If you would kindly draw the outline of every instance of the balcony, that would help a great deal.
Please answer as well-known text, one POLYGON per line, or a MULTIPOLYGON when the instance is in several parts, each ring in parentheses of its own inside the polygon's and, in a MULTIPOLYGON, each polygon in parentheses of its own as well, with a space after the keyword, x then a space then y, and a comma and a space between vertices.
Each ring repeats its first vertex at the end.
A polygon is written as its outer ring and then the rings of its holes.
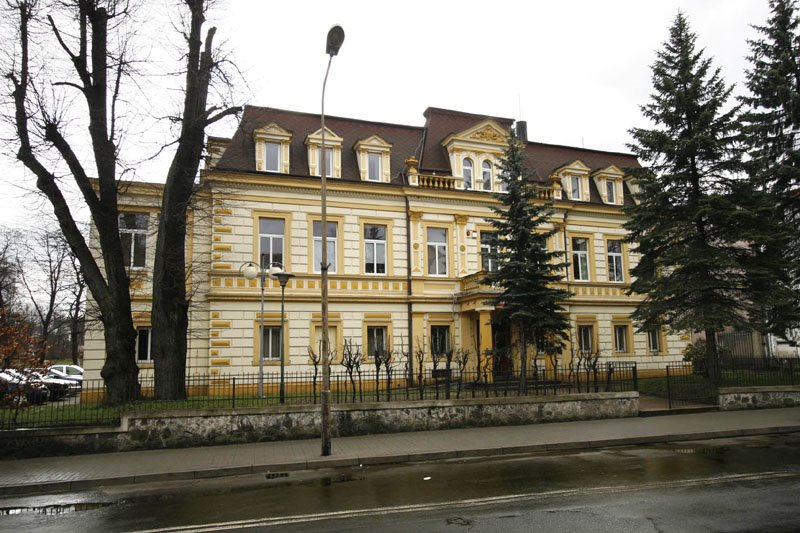
POLYGON ((419 183, 419 187, 446 190, 454 190, 457 179, 450 176, 443 176, 419 174, 418 177, 419 183))

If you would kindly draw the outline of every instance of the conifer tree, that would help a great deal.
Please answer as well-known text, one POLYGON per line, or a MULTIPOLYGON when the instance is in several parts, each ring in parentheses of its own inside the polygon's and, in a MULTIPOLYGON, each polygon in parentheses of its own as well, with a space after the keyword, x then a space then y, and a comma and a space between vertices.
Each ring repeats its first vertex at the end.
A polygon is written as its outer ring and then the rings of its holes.
POLYGON ((742 134, 749 157, 745 165, 750 179, 743 200, 751 205, 750 212, 754 212, 753 205, 758 205, 758 215, 752 218, 749 226, 751 253, 745 259, 752 264, 749 278, 752 306, 750 315, 758 330, 784 335, 787 329, 800 325, 800 208, 800 41, 797 9, 794 0, 771 0, 770 5, 771 15, 765 26, 755 26, 762 37, 749 41, 751 67, 747 72, 746 86, 750 94, 741 99, 747 109, 741 118, 742 134))
POLYGON ((547 239, 556 232, 556 228, 544 231, 542 227, 552 215, 551 204, 537 198, 537 187, 525 167, 524 145, 518 138, 511 136, 508 148, 500 164, 501 177, 507 192, 494 194, 501 205, 492 208, 497 217, 489 220, 495 230, 492 235, 488 257, 493 266, 486 274, 484 282, 500 287, 502 291, 492 302, 496 308, 493 319, 495 325, 506 328, 517 337, 520 348, 520 390, 526 389, 527 349, 529 344, 533 344, 539 353, 553 354, 563 348, 569 326, 565 311, 561 304, 571 296, 570 292, 553 286, 561 280, 565 264, 559 261, 562 252, 547 251, 547 239))
POLYGON ((635 142, 629 146, 644 166, 630 171, 637 180, 636 205, 626 209, 630 219, 625 225, 640 260, 632 271, 634 278, 630 291, 646 296, 632 316, 642 331, 665 327, 672 331, 705 331, 708 361, 716 368, 716 332, 727 326, 739 326, 746 318, 745 273, 740 269, 738 240, 725 217, 737 210, 733 193, 734 174, 741 164, 736 142, 736 108, 724 110, 731 91, 702 50, 696 50, 696 38, 682 13, 678 13, 670 30, 669 36, 652 67, 653 92, 650 103, 640 107, 644 116, 654 124, 653 129, 636 128, 629 130, 635 142))

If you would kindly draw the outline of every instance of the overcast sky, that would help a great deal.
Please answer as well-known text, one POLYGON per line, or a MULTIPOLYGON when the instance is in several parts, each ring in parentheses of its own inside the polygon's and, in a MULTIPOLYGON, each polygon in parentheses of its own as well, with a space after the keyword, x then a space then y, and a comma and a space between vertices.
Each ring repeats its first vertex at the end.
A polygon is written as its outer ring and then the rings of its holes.
MULTIPOLYGON (((417 126, 424 124, 423 111, 430 106, 528 121, 529 140, 625 152, 630 127, 644 125, 638 106, 649 101, 651 66, 678 10, 685 12, 698 43, 722 70, 723 77, 741 93, 748 48, 745 40, 756 36, 750 25, 764 23, 768 15, 767 0, 683 0, 527 1, 512 0, 476 1, 405 0, 401 2, 228 0, 209 15, 209 23, 218 26, 217 37, 233 55, 248 86, 238 87, 242 103, 319 113, 322 80, 326 63, 325 37, 332 24, 340 24, 347 34, 339 55, 334 58, 326 96, 326 114, 417 126)), ((0 159, 1 225, 24 225, 41 205, 7 184, 29 183, 30 177, 6 157, 0 159)), ((139 170, 138 177, 150 181, 163 181, 170 154, 139 170)), ((228 123, 210 133, 230 137, 235 124, 228 123)))

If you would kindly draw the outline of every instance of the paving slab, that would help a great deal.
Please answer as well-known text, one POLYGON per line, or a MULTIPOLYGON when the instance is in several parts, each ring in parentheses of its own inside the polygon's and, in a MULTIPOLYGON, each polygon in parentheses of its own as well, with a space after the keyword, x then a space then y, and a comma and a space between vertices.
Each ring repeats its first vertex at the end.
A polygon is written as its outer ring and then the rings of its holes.
POLYGON ((181 449, 154 450, 0 461, 0 494, 6 495, 54 491, 72 491, 107 485, 139 483, 179 479, 196 479, 252 473, 398 463, 412 461, 441 460, 459 457, 474 457, 601 448, 605 447, 741 436, 800 432, 800 408, 693 413, 645 418, 629 418, 402 433, 333 438, 333 455, 322 458, 319 439, 229 445, 181 449))

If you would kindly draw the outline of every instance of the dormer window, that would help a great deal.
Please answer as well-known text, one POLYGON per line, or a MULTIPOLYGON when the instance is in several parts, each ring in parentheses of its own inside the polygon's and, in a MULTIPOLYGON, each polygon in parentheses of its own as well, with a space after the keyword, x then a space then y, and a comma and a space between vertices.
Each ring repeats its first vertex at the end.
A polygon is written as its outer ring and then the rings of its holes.
POLYGON ((276 124, 272 123, 261 128, 254 130, 253 134, 255 145, 255 151, 256 157, 255 166, 257 171, 275 172, 282 173, 289 173, 290 169, 289 150, 292 134, 276 124))
POLYGON ((570 179, 570 199, 577 200, 581 200, 582 195, 581 180, 580 176, 573 175, 570 179))
POLYGON ((617 203, 616 198, 615 183, 613 180, 607 179, 606 182, 606 193, 607 203, 617 203))
POLYGON ((464 158, 462 164, 463 166, 462 171, 463 175, 464 189, 468 190, 473 188, 473 165, 472 160, 468 158, 464 158))
POLYGON ((390 172, 390 158, 392 145, 377 135, 372 136, 358 141, 354 147, 356 153, 361 181, 366 181, 388 183, 391 177, 390 172))
POLYGON ((280 159, 281 145, 277 142, 265 142, 264 145, 265 152, 264 156, 265 170, 273 172, 280 172, 280 159))
POLYGON ((488 191, 492 191, 492 184, 493 178, 492 165, 490 161, 484 159, 482 166, 483 190, 488 191))
MULTIPOLYGON (((326 127, 325 132, 325 147, 326 157, 325 161, 326 171, 326 177, 341 178, 341 150, 343 139, 326 127)), ((313 176, 321 176, 323 162, 321 158, 322 134, 322 130, 319 130, 307 136, 305 141, 308 151, 309 174, 313 176)))

